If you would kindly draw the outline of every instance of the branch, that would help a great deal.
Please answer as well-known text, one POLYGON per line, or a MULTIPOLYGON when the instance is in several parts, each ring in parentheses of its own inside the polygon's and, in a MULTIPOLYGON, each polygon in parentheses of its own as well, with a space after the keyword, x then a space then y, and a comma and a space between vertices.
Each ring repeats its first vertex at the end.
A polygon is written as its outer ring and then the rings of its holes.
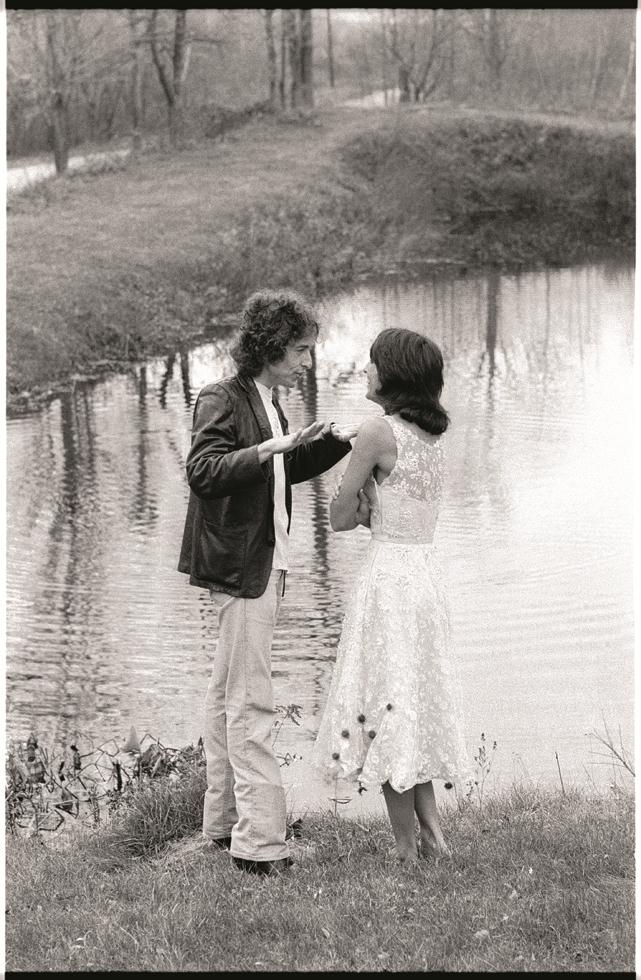
POLYGON ((177 97, 187 71, 189 58, 189 49, 186 43, 186 25, 187 9, 176 10, 174 41, 173 63, 174 75, 174 89, 177 97))
POLYGON ((203 35, 189 34, 188 37, 188 43, 193 44, 197 43, 202 44, 208 44, 216 46, 218 45, 223 46, 225 43, 224 39, 215 38, 203 35))
MULTIPOLYGON (((437 36, 438 21, 437 10, 432 10, 432 29, 429 49, 427 53, 425 64, 417 86, 421 92, 423 91, 429 74, 434 62, 441 40, 437 36)), ((434 89, 433 85, 430 91, 434 89)))

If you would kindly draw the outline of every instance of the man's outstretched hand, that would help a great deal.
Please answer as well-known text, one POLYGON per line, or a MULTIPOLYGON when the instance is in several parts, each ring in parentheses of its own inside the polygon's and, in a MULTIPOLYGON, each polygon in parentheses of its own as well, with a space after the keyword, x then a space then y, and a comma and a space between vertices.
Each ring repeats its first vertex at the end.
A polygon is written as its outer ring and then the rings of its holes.
POLYGON ((261 464, 277 453, 286 453, 300 445, 313 441, 327 432, 331 432, 332 436, 339 441, 348 442, 357 436, 359 425, 343 426, 332 423, 328 426, 322 422, 316 421, 284 436, 275 437, 266 441, 258 446, 259 460, 261 464))
POLYGON ((277 453, 285 453, 290 451, 298 446, 316 439, 321 433, 324 427, 324 423, 316 421, 289 434, 272 438, 266 441, 258 446, 259 461, 262 463, 277 453))

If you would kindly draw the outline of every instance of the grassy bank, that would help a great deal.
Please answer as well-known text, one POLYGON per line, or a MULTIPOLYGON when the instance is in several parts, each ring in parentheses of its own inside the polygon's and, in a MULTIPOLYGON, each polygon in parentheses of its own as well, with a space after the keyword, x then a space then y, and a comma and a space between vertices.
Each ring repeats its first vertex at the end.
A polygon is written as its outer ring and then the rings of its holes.
POLYGON ((361 134, 342 149, 342 158, 353 174, 366 179, 379 205, 376 216, 385 230, 386 249, 397 248, 401 262, 427 255, 435 248, 462 264, 490 264, 506 267, 541 264, 565 265, 590 258, 609 248, 631 253, 634 246, 634 144, 630 137, 511 119, 478 119, 449 120, 437 127, 407 126, 361 134))
POLYGON ((454 858, 402 870, 391 857, 392 834, 380 818, 358 823, 322 813, 305 817, 304 837, 315 846, 315 855, 296 871, 276 878, 257 879, 234 869, 226 852, 201 853, 163 845, 178 835, 190 833, 200 822, 201 777, 167 793, 160 787, 149 788, 115 827, 86 834, 64 849, 8 837, 6 879, 6 965, 9 970, 160 970, 535 971, 613 971, 633 969, 633 797, 621 790, 594 799, 572 791, 565 795, 515 788, 509 795, 484 799, 482 811, 474 804, 446 809, 442 818, 454 858))
POLYGON ((101 173, 47 182, 10 201, 7 228, 7 385, 11 410, 29 404, 29 393, 44 391, 70 379, 172 349, 221 330, 236 313, 246 293, 260 284, 293 286, 313 297, 351 283, 355 276, 416 262, 472 264, 491 261, 505 266, 538 261, 565 263, 611 248, 633 250, 633 137, 472 115, 455 119, 425 110, 403 112, 332 109, 305 124, 260 119, 225 140, 198 145, 173 156, 155 152, 101 173))

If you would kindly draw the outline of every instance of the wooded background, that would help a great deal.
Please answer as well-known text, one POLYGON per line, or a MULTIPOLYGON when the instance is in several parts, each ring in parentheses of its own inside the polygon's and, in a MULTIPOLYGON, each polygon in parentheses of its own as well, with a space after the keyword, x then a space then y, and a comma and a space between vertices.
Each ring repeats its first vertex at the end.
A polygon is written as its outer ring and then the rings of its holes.
POLYGON ((84 143, 101 143, 127 136, 134 151, 141 149, 146 136, 160 133, 170 148, 194 137, 218 135, 229 116, 261 110, 302 115, 317 107, 381 91, 383 101, 435 101, 462 105, 630 117, 634 114, 635 17, 634 9, 395 9, 389 8, 283 9, 84 9, 7 10, 7 149, 10 159, 52 151, 59 174, 66 170, 70 149, 84 143))

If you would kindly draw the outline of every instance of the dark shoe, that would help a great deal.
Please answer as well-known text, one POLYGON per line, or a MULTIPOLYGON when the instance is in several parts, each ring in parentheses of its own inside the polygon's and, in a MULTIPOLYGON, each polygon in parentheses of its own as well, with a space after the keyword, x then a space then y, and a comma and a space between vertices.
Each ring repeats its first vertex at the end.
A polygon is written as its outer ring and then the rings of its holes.
POLYGON ((241 870, 258 875, 272 875, 281 873, 288 869, 293 863, 292 859, 288 857, 283 859, 258 861, 232 856, 232 860, 235 866, 241 870))
POLYGON ((225 850, 229 850, 231 845, 231 836, 217 839, 207 837, 200 831, 189 836, 170 843, 164 856, 164 860, 173 860, 188 857, 194 855, 211 855, 213 851, 225 850))

